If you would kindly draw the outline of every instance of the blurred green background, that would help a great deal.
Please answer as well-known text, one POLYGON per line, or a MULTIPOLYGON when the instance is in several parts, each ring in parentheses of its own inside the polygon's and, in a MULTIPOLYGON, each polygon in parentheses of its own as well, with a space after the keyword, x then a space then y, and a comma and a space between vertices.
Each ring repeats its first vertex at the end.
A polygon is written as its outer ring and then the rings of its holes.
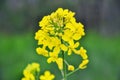
MULTIPOLYGON (((60 72, 57 68, 56 64, 52 63, 53 64, 48 65, 43 57, 36 54, 35 49, 37 46, 37 41, 34 40, 34 36, 35 32, 39 29, 38 23, 42 18, 44 16, 49 14, 54 11, 58 8, 60 7, 69 9, 75 12, 76 12, 75 18, 76 16, 77 21, 83 23, 85 26, 85 30, 86 34, 81 40, 81 45, 83 45, 87 50, 87 52, 89 56, 90 62, 87 69, 78 71, 74 74, 69 77, 68 76, 68 80, 120 80, 120 27, 120 0, 0 0, 0 80, 20 80, 23 76, 23 70, 27 65, 28 63, 37 62, 41 64, 41 73, 42 75, 44 70, 50 70, 53 74, 57 74, 55 80, 60 80, 61 78, 60 72)), ((73 55, 73 57, 68 58, 70 62, 76 65, 77 66, 78 65, 79 57, 73 55)))

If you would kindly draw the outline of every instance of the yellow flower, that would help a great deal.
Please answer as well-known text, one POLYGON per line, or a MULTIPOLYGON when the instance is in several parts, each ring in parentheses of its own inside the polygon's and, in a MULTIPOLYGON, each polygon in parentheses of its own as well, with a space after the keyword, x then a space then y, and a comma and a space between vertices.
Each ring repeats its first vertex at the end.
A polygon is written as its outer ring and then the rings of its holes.
POLYGON ((84 26, 80 23, 73 22, 71 23, 67 23, 65 27, 66 30, 64 30, 64 35, 62 37, 63 40, 67 41, 74 40, 78 40, 84 35, 85 35, 83 27, 84 26))
POLYGON ((23 80, 35 80, 35 76, 32 74, 28 74, 23 78, 21 79, 23 80))
POLYGON ((80 55, 81 55, 83 59, 87 59, 88 57, 86 53, 87 52, 82 46, 80 49, 80 55))
POLYGON ((68 29, 66 29, 65 31, 64 29, 64 34, 62 35, 62 39, 67 42, 70 42, 68 41, 73 40, 73 39, 72 35, 73 37, 73 32, 68 29))
POLYGON ((35 80, 35 77, 33 76, 37 75, 35 74, 40 72, 40 65, 37 63, 31 63, 33 64, 28 64, 28 65, 23 72, 24 76, 25 77, 21 79, 24 80, 35 80))
POLYGON ((68 70, 70 71, 74 71, 74 66, 72 65, 68 65, 68 70))
POLYGON ((71 41, 69 46, 67 47, 69 47, 68 50, 68 55, 71 55, 73 50, 74 53, 76 51, 75 47, 76 49, 79 45, 79 42, 76 42, 75 45, 73 41, 71 41))
POLYGON ((55 76, 54 75, 49 72, 51 71, 45 71, 44 75, 42 75, 40 76, 40 80, 54 80, 55 76))
POLYGON ((87 51, 82 47, 80 47, 80 50, 74 52, 79 55, 84 59, 87 59, 88 57, 86 53, 87 51))
POLYGON ((39 22, 39 26, 44 30, 45 28, 47 31, 48 27, 48 26, 52 25, 50 23, 50 16, 44 16, 42 20, 39 22))
POLYGON ((40 47, 36 48, 37 53, 46 57, 48 57, 48 52, 45 48, 41 48, 40 47))
POLYGON ((48 40, 49 35, 48 37, 48 33, 46 33, 46 32, 42 30, 38 30, 35 34, 35 39, 38 40, 38 45, 45 44, 43 45, 47 45, 44 43, 47 42, 46 40, 46 36, 48 40))
POLYGON ((86 65, 87 65, 89 61, 90 60, 86 59, 84 60, 83 60, 81 64, 79 66, 80 69, 83 69, 87 67, 86 65))
POLYGON ((58 58, 58 53, 54 52, 50 52, 50 56, 47 60, 48 63, 55 62, 58 58))
POLYGON ((60 45, 61 50, 66 51, 68 50, 68 47, 63 44, 60 45))
POLYGON ((75 31, 73 37, 74 40, 78 40, 83 36, 85 35, 83 27, 84 26, 80 23, 75 23, 73 24, 75 27, 75 31))
MULTIPOLYGON (((79 41, 81 38, 81 37, 85 35, 84 28, 84 26, 79 22, 80 23, 76 22, 75 16, 74 18, 75 13, 71 11, 70 11, 67 9, 58 8, 55 12, 51 13, 51 14, 44 17, 42 19, 39 23, 40 28, 35 34, 35 39, 38 40, 38 45, 41 46, 36 49, 37 53, 46 57, 47 57, 47 61, 48 63, 55 62, 57 63, 58 67, 60 70, 63 69, 63 58, 59 57, 61 56, 61 52, 68 52, 68 55, 71 55, 73 51, 75 54, 79 54, 83 59, 87 59, 88 58, 86 52, 86 50, 81 47, 80 50, 77 50, 77 48, 78 48, 80 44, 79 41)), ((74 70, 72 66, 69 66, 69 70, 74 70)))

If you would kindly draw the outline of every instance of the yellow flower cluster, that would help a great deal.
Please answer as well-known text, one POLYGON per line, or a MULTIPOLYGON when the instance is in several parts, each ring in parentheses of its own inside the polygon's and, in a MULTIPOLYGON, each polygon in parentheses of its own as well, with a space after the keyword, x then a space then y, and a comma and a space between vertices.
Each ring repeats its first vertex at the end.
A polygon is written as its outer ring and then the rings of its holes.
POLYGON ((35 75, 40 72, 40 65, 37 63, 31 63, 33 64, 28 64, 28 65, 23 72, 24 76, 25 77, 21 79, 23 80, 35 80, 35 75))
MULTIPOLYGON (((24 76, 21 80, 38 80, 37 76, 38 78, 39 75, 38 75, 40 71, 40 65, 37 63, 31 63, 33 64, 28 64, 28 65, 24 70, 23 72, 24 76)), ((55 76, 54 75, 49 72, 51 71, 45 71, 44 75, 40 75, 39 79, 40 80, 54 80, 55 76)))
MULTIPOLYGON (((48 63, 55 62, 57 63, 59 69, 62 70, 63 68, 63 59, 64 58, 60 57, 60 53, 61 55, 63 51, 64 52, 68 53, 68 55, 71 55, 73 53, 80 55, 85 61, 83 61, 79 67, 81 69, 85 68, 85 67, 88 62, 86 51, 86 50, 81 47, 80 46, 79 39, 80 41, 81 37, 85 35, 84 30, 84 28, 82 24, 81 23, 77 23, 75 17, 74 18, 75 13, 71 11, 70 11, 67 9, 58 8, 56 11, 51 14, 47 16, 43 17, 43 19, 39 22, 40 30, 38 30, 35 34, 35 39, 38 40, 38 45, 41 47, 36 48, 37 53, 46 57, 47 57, 47 61, 48 63), (80 47, 80 48, 78 51, 77 48, 78 48, 80 47), (87 59, 87 63, 86 61, 87 59)), ((69 70, 74 70, 73 66, 69 66, 69 70)))

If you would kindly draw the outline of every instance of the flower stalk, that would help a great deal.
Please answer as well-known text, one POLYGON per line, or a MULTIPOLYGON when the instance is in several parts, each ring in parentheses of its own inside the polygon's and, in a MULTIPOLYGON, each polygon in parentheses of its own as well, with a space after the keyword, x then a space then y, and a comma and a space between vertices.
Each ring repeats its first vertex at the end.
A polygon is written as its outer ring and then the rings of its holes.
POLYGON ((66 71, 66 65, 64 61, 65 59, 65 53, 62 52, 63 60, 63 71, 64 73, 63 80, 67 80, 66 71))

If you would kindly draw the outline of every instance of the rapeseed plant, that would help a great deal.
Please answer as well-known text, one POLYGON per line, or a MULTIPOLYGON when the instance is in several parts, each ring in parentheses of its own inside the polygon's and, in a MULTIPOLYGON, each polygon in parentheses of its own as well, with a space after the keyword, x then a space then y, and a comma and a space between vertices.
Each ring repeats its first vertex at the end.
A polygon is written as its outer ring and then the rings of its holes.
MULTIPOLYGON (((74 16, 75 14, 74 12, 70 11, 67 9, 58 8, 57 10, 49 15, 43 17, 43 18, 39 23, 40 28, 35 34, 35 40, 38 40, 38 48, 36 48, 36 52, 40 55, 41 55, 47 58, 47 63, 50 63, 55 62, 57 65, 59 70, 60 70, 63 77, 63 79, 61 80, 67 80, 67 77, 80 69, 84 69, 86 68, 89 61, 88 59, 87 52, 80 44, 80 41, 79 41, 85 34, 84 30, 84 26, 79 22, 76 22, 76 20, 74 16), (82 57, 83 60, 82 63, 79 63, 79 66, 76 68, 72 65, 68 63, 65 57, 66 53, 68 57, 72 55, 70 54, 75 54, 82 57), (68 71, 72 71, 68 73, 66 73, 68 67, 68 71), (60 56, 61 55, 63 56, 60 56)), ((56 77, 48 71, 46 71, 44 75, 40 76, 40 80, 52 80, 56 77)), ((32 73, 32 77, 28 79, 24 79, 24 78, 21 80, 35 80, 34 76, 32 73)), ((26 68, 25 70, 27 70, 26 68)), ((28 74, 27 76, 29 76, 28 74)), ((29 73, 29 70, 28 71, 29 73)), ((24 75, 25 77, 25 74, 24 75)))

